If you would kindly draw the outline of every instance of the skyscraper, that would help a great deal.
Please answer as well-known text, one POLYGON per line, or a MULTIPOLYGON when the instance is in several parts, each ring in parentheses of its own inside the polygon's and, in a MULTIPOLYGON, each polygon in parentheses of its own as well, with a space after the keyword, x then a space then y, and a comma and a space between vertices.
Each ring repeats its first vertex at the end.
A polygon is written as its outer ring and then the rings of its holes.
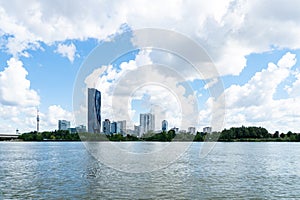
POLYGON ((88 88, 88 132, 91 133, 100 133, 101 127, 101 92, 96 89, 92 88, 88 88))
POLYGON ((154 114, 148 113, 144 114, 140 114, 140 135, 138 136, 141 136, 149 131, 154 131, 155 127, 155 118, 154 114))
POLYGON ((134 125, 134 133, 137 135, 141 134, 140 133, 140 126, 138 125, 139 126, 134 125))
POLYGON ((103 129, 103 133, 108 135, 109 134, 111 133, 110 127, 111 129, 111 124, 109 119, 105 119, 105 121, 103 121, 102 127, 103 129))
POLYGON ((162 123, 162 131, 167 131, 168 129, 168 124, 167 120, 163 120, 162 123))
POLYGON ((126 120, 121 120, 123 121, 118 121, 117 123, 119 131, 121 134, 125 134, 126 132, 126 120))

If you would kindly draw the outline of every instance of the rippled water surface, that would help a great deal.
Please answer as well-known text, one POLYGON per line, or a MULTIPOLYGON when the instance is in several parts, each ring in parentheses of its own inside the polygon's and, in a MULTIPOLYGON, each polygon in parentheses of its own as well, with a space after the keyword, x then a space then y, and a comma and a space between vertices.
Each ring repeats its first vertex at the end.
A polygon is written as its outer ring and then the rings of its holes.
MULTIPOLYGON (((126 173, 107 167, 94 159, 80 142, 45 142, 41 143, 13 142, 0 142, 0 199, 213 199, 217 198, 238 199, 252 198, 259 199, 280 199, 284 198, 295 199, 300 199, 300 143, 218 143, 209 155, 200 160, 199 153, 202 143, 193 143, 183 156, 165 168, 149 173, 126 173)), ((129 144, 137 149, 148 149, 156 145, 161 148, 161 144, 141 142, 129 144)), ((115 145, 122 145, 122 143, 115 143, 115 145)))

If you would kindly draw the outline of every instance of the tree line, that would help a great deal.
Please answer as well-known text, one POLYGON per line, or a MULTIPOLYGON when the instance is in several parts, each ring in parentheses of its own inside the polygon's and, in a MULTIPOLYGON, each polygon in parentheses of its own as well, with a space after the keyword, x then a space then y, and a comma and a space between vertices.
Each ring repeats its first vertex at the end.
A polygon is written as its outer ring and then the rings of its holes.
POLYGON ((55 130, 55 131, 48 132, 50 131, 40 132, 35 132, 37 131, 21 134, 18 138, 24 141, 80 141, 80 138, 78 134, 76 133, 72 133, 72 134, 67 130, 55 130))
POLYGON ((158 141, 162 142, 181 141, 193 141, 197 142, 208 141, 219 141, 223 142, 244 141, 291 141, 296 142, 300 141, 300 134, 294 133, 290 131, 285 134, 278 131, 272 134, 268 132, 266 128, 260 127, 247 127, 243 126, 241 127, 233 127, 229 129, 224 129, 223 131, 210 133, 198 132, 196 134, 186 133, 177 133, 173 130, 165 131, 159 133, 149 132, 145 134, 140 138, 134 135, 128 135, 124 136, 121 134, 103 135, 105 134, 75 133, 71 133, 68 131, 61 130, 49 132, 43 132, 39 133, 35 132, 25 133, 19 136, 19 139, 26 141, 78 141, 82 140, 87 141, 158 141))

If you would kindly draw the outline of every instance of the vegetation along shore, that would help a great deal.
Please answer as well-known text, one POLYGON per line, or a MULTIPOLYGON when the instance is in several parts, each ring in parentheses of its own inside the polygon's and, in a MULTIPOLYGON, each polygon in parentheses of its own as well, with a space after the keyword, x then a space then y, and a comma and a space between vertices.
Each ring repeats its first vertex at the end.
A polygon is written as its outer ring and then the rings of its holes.
POLYGON ((296 142, 300 142, 300 133, 293 133, 290 131, 286 133, 280 133, 278 130, 274 133, 269 133, 265 128, 261 127, 233 127, 229 129, 225 129, 220 132, 214 132, 210 134, 202 132, 198 132, 194 135, 189 133, 175 133, 174 129, 166 132, 155 133, 153 132, 149 132, 143 135, 143 137, 139 138, 136 136, 128 134, 124 136, 120 134, 108 135, 100 134, 78 133, 69 133, 69 131, 59 131, 34 132, 24 133, 19 136, 17 140, 26 141, 78 141, 82 140, 95 141, 156 141, 164 142, 177 141, 193 141, 198 142, 209 141, 230 142, 296 142))

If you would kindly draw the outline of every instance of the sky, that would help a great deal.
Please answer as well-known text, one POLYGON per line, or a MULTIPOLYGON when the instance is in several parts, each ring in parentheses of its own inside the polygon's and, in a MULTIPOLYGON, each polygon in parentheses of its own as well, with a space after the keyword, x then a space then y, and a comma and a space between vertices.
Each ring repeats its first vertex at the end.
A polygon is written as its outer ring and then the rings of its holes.
POLYGON ((71 120, 73 126, 86 123, 86 89, 93 86, 102 92, 102 119, 107 118, 115 121, 126 119, 128 129, 139 123, 138 116, 144 112, 154 112, 156 117, 156 129, 160 128, 162 119, 167 119, 170 127, 176 126, 185 129, 190 126, 195 126, 199 130, 206 126, 213 126, 214 130, 236 126, 263 126, 272 133, 278 131, 286 133, 287 131, 300 132, 300 65, 299 61, 300 53, 300 2, 296 0, 255 0, 251 1, 239 0, 184 1, 180 0, 152 1, 90 1, 36 1, 0 0, 0 133, 14 133, 17 128, 20 132, 35 131, 37 108, 40 113, 40 130, 55 130, 59 119, 71 120))

